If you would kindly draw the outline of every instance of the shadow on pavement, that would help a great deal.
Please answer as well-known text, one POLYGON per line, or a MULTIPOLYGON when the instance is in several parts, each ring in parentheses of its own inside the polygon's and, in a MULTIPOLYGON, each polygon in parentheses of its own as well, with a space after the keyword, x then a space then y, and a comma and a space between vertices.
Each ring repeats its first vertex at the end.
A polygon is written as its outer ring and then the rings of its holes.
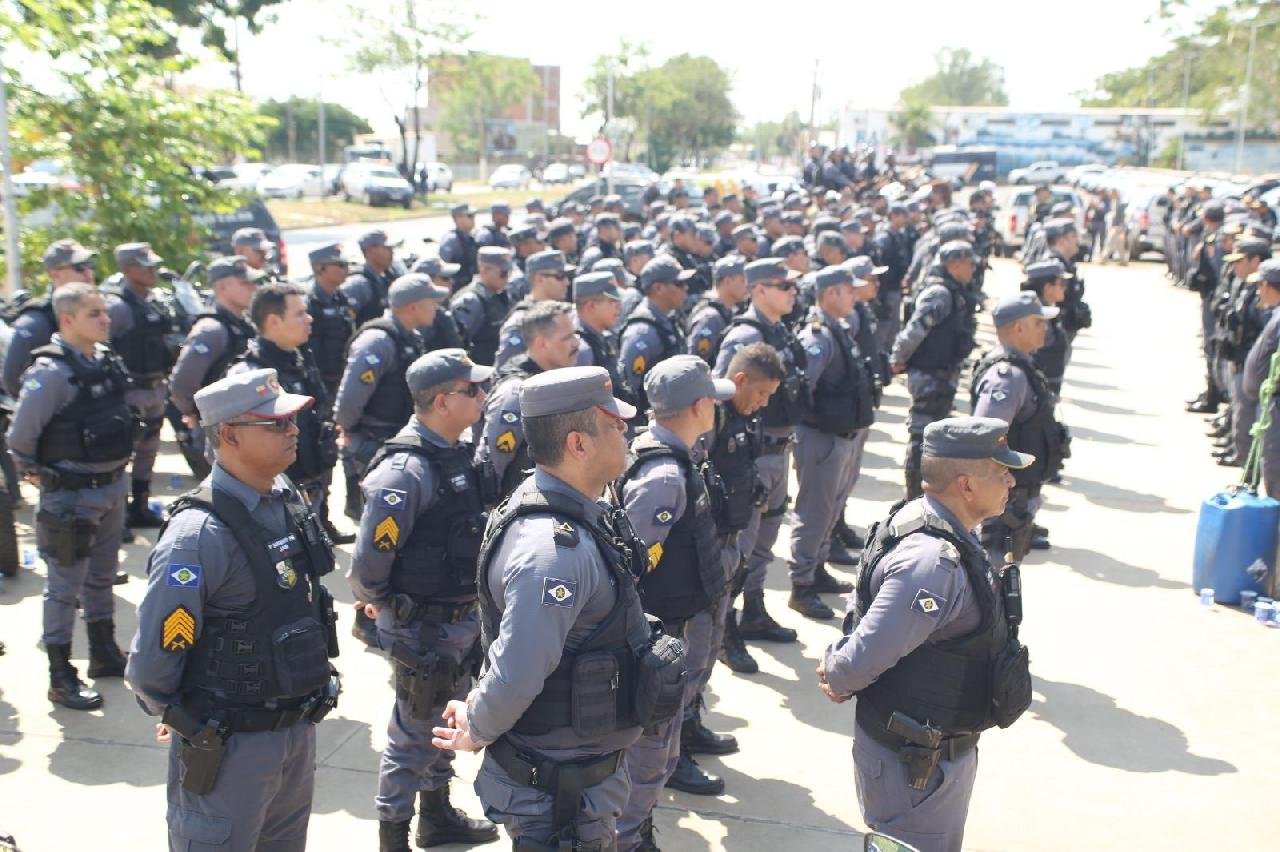
MULTIPOLYGON (((15 706, 3 700, 3 690, 0 690, 0 745, 13 746, 23 738, 20 728, 20 721, 18 712, 15 706)), ((0 775, 16 771, 22 762, 16 758, 0 755, 0 775)))
POLYGON ((1079 388, 1089 390, 1100 390, 1107 391, 1116 390, 1115 385, 1087 381, 1068 376, 1065 380, 1064 384, 1070 388, 1079 388))
POLYGON ((1169 504, 1162 496, 1129 489, 1097 481, 1068 475, 1070 488, 1085 497, 1089 502, 1109 508, 1131 512, 1152 513, 1190 514, 1189 510, 1169 504))
POLYGON ((1083 548, 1064 547, 1054 544, 1045 561, 1061 565, 1076 573, 1094 580, 1130 587, 1170 589, 1186 589, 1188 584, 1167 579, 1154 570, 1121 561, 1105 553, 1083 548))
POLYGON ((345 781, 340 785, 316 784, 313 810, 317 813, 329 813, 345 811, 361 819, 377 820, 374 799, 377 787, 381 753, 372 747, 372 728, 368 722, 342 717, 326 719, 317 729, 317 771, 341 772, 345 781))
POLYGON ((1043 697, 1033 700, 1031 710, 1038 718, 1063 731, 1063 745, 1087 762, 1133 772, 1161 772, 1172 771, 1195 775, 1215 775, 1238 772, 1237 768, 1228 762, 1191 753, 1188 749, 1187 738, 1179 728, 1163 720, 1139 715, 1118 706, 1114 698, 1083 685, 1052 681, 1035 676, 1033 689, 1043 697))
POLYGON ((1145 447, 1153 447, 1153 444, 1126 436, 1103 431, 1071 423, 1069 427, 1072 438, 1087 441, 1145 447))
POLYGON ((1073 406, 1089 411, 1101 414, 1128 416, 1143 416, 1148 417, 1155 416, 1147 412, 1142 412, 1132 409, 1095 402, 1087 399, 1072 398, 1071 402, 1073 406))

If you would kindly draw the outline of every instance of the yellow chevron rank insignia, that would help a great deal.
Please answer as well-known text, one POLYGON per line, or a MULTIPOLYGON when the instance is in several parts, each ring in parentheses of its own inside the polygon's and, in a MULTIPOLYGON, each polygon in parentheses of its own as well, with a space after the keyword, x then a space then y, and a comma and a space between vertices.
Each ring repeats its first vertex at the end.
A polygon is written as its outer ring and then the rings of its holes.
POLYGON ((399 528, 393 516, 388 516, 377 525, 374 532, 374 543, 377 550, 386 552, 394 548, 398 541, 399 528))
POLYGON ((648 548, 648 553, 650 564, 647 570, 652 571, 658 564, 662 557, 663 551, 663 547, 661 542, 656 542, 648 548))
POLYGON ((161 648, 166 651, 178 652, 187 650, 194 644, 196 623, 195 618, 188 609, 180 605, 173 610, 163 621, 162 625, 161 648))
POLYGON ((696 346, 699 354, 705 354, 709 352, 711 347, 711 341, 708 337, 703 337, 698 340, 696 346))
POLYGON ((631 366, 634 373, 640 375, 645 372, 647 364, 645 357, 642 355, 637 355, 633 360, 631 366))
POLYGON ((511 453, 515 451, 516 447, 516 439, 513 431, 509 430, 499 435, 494 444, 498 450, 505 453, 511 453))
POLYGON ((359 377, 362 383, 369 384, 373 384, 376 378, 376 375, 372 369, 367 369, 361 373, 359 377))

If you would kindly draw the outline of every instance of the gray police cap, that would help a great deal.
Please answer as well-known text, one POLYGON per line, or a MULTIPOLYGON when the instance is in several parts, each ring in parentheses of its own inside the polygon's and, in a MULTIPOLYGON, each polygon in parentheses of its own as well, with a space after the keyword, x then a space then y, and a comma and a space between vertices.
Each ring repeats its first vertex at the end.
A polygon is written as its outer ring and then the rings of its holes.
POLYGON ((637 413, 635 407, 614 397, 612 383, 605 368, 597 366, 577 366, 544 371, 524 381, 520 390, 520 408, 522 418, 570 413, 598 407, 614 417, 625 420, 633 418, 637 413))
POLYGON ((211 285, 223 279, 234 277, 247 281, 254 282, 266 277, 262 271, 250 267, 245 259, 240 256, 230 255, 217 258, 209 264, 207 270, 208 280, 211 285))
POLYGON ((746 265, 746 276, 748 285, 753 286, 757 284, 776 281, 793 280, 800 276, 800 272, 787 268, 782 258, 778 257, 771 257, 752 261, 746 265))
POLYGON ((508 268, 511 264, 511 254, 509 249, 497 246, 482 246, 477 253, 477 262, 502 268, 508 268))
POLYGON ((1259 257, 1265 259, 1271 257, 1271 240, 1252 236, 1248 236, 1236 240, 1233 251, 1223 257, 1224 262, 1231 263, 1249 257, 1259 257))
POLYGON ((683 213, 672 214, 669 220, 669 228, 673 232, 696 231, 697 223, 693 217, 683 213))
POLYGON ((1058 217, 1047 220, 1044 225, 1044 231, 1046 239, 1055 239, 1064 235, 1075 231, 1075 220, 1064 217, 1058 217))
POLYGON ((134 242, 118 245, 114 251, 114 256, 118 266, 135 265, 151 268, 158 267, 164 259, 154 252, 150 244, 146 242, 134 242))
POLYGON ((261 228, 251 227, 245 227, 237 230, 233 233, 231 242, 233 247, 251 247, 265 252, 274 247, 261 228))
POLYGON ((652 243, 647 240, 639 239, 628 242, 624 247, 624 257, 627 261, 636 256, 647 256, 652 257, 656 252, 652 243))
POLYGON ((610 226, 615 227, 621 227, 621 221, 617 214, 611 213, 602 213, 595 217, 595 223, 597 228, 610 226))
POLYGON ((494 371, 494 367, 475 364, 463 348, 447 348, 432 351, 417 358, 406 370, 406 381, 411 392, 415 394, 427 388, 438 386, 453 381, 464 380, 474 384, 486 381, 491 377, 494 371))
POLYGON ((529 256, 525 263, 525 274, 531 278, 534 274, 549 274, 566 273, 573 268, 565 263, 564 256, 560 251, 553 249, 547 249, 529 256))
POLYGON ((454 278, 462 268, 460 264, 446 262, 437 256, 430 256, 415 262, 411 272, 424 274, 434 278, 454 278))
POLYGON ((46 269, 51 270, 63 266, 88 262, 94 259, 97 253, 86 248, 74 239, 67 238, 58 240, 51 244, 44 253, 42 259, 46 269))
POLYGON ((259 369, 225 377, 197 391, 194 397, 202 425, 213 426, 246 415, 274 420, 285 419, 315 403, 313 397, 285 392, 279 383, 276 369, 259 369))
POLYGON ((553 240, 576 232, 576 227, 574 223, 571 219, 561 217, 554 220, 548 225, 546 235, 548 240, 553 240))
POLYGON ((842 263, 825 267, 817 271, 814 276, 815 288, 817 292, 844 284, 852 285, 854 277, 847 266, 842 263))
POLYGON ((818 235, 817 246, 821 248, 829 246, 843 249, 846 245, 843 235, 837 230, 825 230, 818 235))
POLYGON ((538 230, 533 224, 527 224, 512 230, 508 236, 513 245, 516 245, 527 240, 538 238, 538 230))
POLYGON ((450 213, 452 217, 467 216, 473 216, 474 214, 469 204, 465 202, 457 203, 451 206, 450 213))
POLYGON ((496 214, 511 214, 511 206, 508 201, 499 200, 491 203, 490 208, 491 215, 496 214))
POLYGON ((1051 281, 1057 278, 1073 278, 1071 274, 1067 272, 1065 266, 1059 258, 1055 257, 1030 264, 1024 271, 1029 282, 1037 283, 1051 281))
POLYGON ((362 250, 372 247, 386 246, 387 247, 397 247, 402 244, 403 240, 391 241, 385 230, 379 229, 373 229, 362 234, 358 241, 358 246, 362 250))
POLYGON ((433 283, 428 275, 421 273, 410 273, 402 276, 392 283, 388 291, 388 303, 391 308, 396 309, 427 299, 442 301, 450 295, 448 290, 433 283))
POLYGON ((940 226, 937 230, 939 241, 944 243, 956 240, 963 240, 967 242, 970 240, 971 232, 967 222, 961 221, 950 221, 940 226))
POLYGON ((931 458, 969 460, 990 459, 1010 468, 1021 469, 1030 466, 1035 460, 1034 455, 1016 452, 1007 446, 1008 425, 1002 420, 986 417, 953 417, 936 421, 925 427, 923 438, 923 455, 931 458))
POLYGON ((1001 298, 992 309, 992 321, 997 328, 1031 316, 1040 316, 1046 319, 1051 319, 1059 315, 1059 308, 1052 306, 1043 305, 1035 293, 1030 291, 1022 291, 1001 298))
POLYGON ((851 259, 848 265, 850 273, 853 277, 860 279, 865 279, 871 276, 879 276, 884 274, 888 270, 888 266, 877 266, 869 256, 865 255, 860 255, 851 259))
POLYGON ((664 283, 675 283, 681 281, 687 281, 696 275, 696 270, 684 270, 677 261, 668 255, 659 255, 647 262, 641 271, 640 280, 641 288, 647 290, 655 284, 664 283))
POLYGON ((862 223, 856 219, 848 219, 840 223, 839 228, 843 233, 864 233, 865 229, 862 223))
POLYGON ((1265 282, 1272 285, 1280 286, 1280 259, 1269 259, 1262 262, 1257 270, 1249 275, 1246 279, 1247 283, 1256 284, 1261 282, 1265 282))
POLYGON ((953 240, 942 244, 939 250, 939 258, 944 263, 967 258, 976 260, 976 256, 970 243, 964 240, 953 240))
POLYGON ((616 300, 620 300, 620 295, 617 289, 617 279, 612 271, 601 271, 597 269, 585 274, 577 276, 572 283, 572 297, 575 301, 597 296, 604 296, 616 300))
POLYGON ((750 223, 745 223, 735 227, 731 233, 732 238, 736 241, 747 239, 754 240, 758 239, 757 233, 754 226, 750 223))
POLYGON ((731 400, 737 388, 732 381, 712 378, 708 364, 696 355, 681 354, 672 356, 658 363, 649 370, 644 379, 645 393, 654 410, 661 413, 674 413, 693 405, 700 399, 711 397, 718 401, 731 400))
POLYGON ((730 277, 741 275, 745 275, 745 268, 746 264, 744 259, 738 256, 732 255, 721 258, 717 261, 713 270, 713 281, 718 282, 730 277))
POLYGON ((772 248, 772 253, 775 258, 785 258, 797 252, 804 251, 805 247, 803 239, 795 235, 781 238, 774 242, 772 248))
POLYGON ((604 258, 596 262, 592 268, 592 272, 607 272, 613 275, 616 283, 624 285, 628 283, 628 274, 621 259, 615 257, 613 258, 604 258))
POLYGON ((337 243, 322 246, 309 252, 308 257, 310 264, 314 267, 330 263, 337 263, 346 264, 342 254, 342 249, 341 244, 337 243))

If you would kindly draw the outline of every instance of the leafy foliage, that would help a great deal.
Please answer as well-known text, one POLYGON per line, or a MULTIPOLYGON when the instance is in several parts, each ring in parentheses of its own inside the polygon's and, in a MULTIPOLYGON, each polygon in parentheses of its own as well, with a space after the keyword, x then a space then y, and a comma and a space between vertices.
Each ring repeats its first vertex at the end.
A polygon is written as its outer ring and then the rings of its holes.
POLYGON ((542 84, 529 61, 471 51, 461 55, 445 54, 432 58, 431 72, 436 77, 436 90, 439 94, 440 126, 450 137, 461 157, 484 161, 486 148, 486 120, 500 117, 506 109, 542 91, 542 84))
POLYGON ((912 150, 931 145, 936 141, 931 131, 932 121, 932 111, 927 103, 912 101, 904 103, 890 118, 896 130, 896 141, 912 150))
POLYGON ((924 80, 901 91, 900 98, 904 104, 922 104, 936 106, 1003 106, 1008 104, 1008 96, 1004 89, 1004 69, 987 58, 977 59, 968 48, 944 49, 934 54, 936 71, 924 80))
MULTIPOLYGON (((314 100, 293 97, 286 101, 269 100, 259 106, 258 112, 275 122, 265 139, 265 155, 270 159, 285 159, 289 151, 288 129, 291 114, 295 133, 294 147, 298 159, 304 162, 316 162, 319 154, 319 104, 314 100)), ((352 143, 357 134, 371 133, 372 129, 366 120, 338 104, 325 102, 325 142, 326 159, 329 163, 340 161, 342 148, 352 143)))

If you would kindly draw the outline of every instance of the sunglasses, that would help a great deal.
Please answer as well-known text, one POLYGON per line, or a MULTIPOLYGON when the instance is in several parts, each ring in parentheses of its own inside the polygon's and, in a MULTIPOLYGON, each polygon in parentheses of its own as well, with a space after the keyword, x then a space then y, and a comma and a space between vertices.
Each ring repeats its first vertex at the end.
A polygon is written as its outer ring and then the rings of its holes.
POLYGON ((466 388, 447 392, 441 395, 447 396, 450 395, 464 395, 473 398, 478 396, 482 390, 482 383, 469 383, 466 388))
POLYGON ((539 273, 539 274, 559 280, 567 280, 568 276, 566 273, 539 273))
POLYGON ((233 426, 253 426, 266 428, 269 431, 281 434, 286 434, 290 428, 297 425, 297 414, 285 418, 279 419, 269 419, 249 421, 234 421, 227 424, 233 426))
POLYGON ((80 262, 82 263, 66 264, 57 268, 69 269, 79 273, 87 272, 94 269, 94 264, 90 262, 80 262))
POLYGON ((787 281, 781 282, 762 282, 763 286, 785 291, 795 290, 797 285, 793 282, 787 281))

